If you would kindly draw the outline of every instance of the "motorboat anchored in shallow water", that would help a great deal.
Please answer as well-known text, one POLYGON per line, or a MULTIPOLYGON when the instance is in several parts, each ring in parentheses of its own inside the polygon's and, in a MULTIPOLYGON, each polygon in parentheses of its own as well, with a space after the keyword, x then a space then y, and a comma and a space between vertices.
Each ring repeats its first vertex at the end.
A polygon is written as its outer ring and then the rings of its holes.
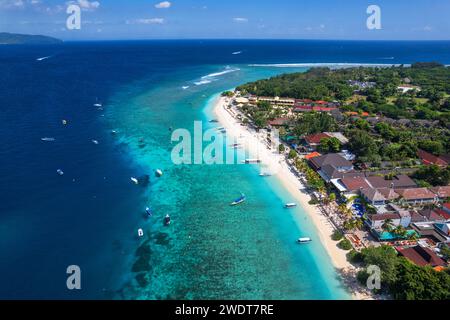
POLYGON ((293 208, 297 206, 297 204, 295 203, 288 203, 283 207, 288 208, 293 208))
POLYGON ((145 210, 148 216, 151 217, 153 214, 152 210, 148 207, 147 206, 145 210))
POLYGON ((57 171, 58 175, 63 176, 64 174, 64 173, 61 169, 57 169, 57 171))
POLYGON ((233 201, 230 205, 233 206, 235 206, 242 203, 246 200, 246 198, 244 194, 241 194, 241 196, 233 201))
POLYGON ((141 238, 145 235, 144 234, 143 229, 138 229, 138 237, 141 238))
POLYGON ((297 241, 297 243, 302 244, 308 243, 312 241, 312 239, 308 237, 302 237, 304 238, 299 238, 297 241))
POLYGON ((157 169, 156 171, 155 169, 155 173, 156 177, 162 177, 163 175, 163 173, 161 169, 157 169))
POLYGON ((171 223, 171 219, 169 214, 167 214, 164 219, 164 224, 165 226, 169 226, 171 223))
POLYGON ((130 179, 134 184, 138 185, 139 183, 138 179, 133 177, 130 178, 130 179))

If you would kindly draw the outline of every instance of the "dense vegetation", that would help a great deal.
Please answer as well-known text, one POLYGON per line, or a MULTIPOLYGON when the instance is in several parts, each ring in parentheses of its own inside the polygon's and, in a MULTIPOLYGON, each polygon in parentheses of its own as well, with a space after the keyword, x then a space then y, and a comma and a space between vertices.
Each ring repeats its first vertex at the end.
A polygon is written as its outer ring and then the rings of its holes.
POLYGON ((62 43, 62 40, 46 36, 38 35, 33 35, 17 34, 2 32, 0 34, 0 44, 53 44, 62 43))
MULTIPOLYGON (((357 155, 360 162, 368 163, 373 167, 386 166, 395 167, 402 166, 413 167, 418 165, 417 151, 421 149, 437 156, 450 153, 450 68, 436 63, 417 63, 408 68, 403 66, 380 68, 369 68, 365 67, 331 70, 327 68, 314 68, 304 73, 287 74, 246 84, 236 88, 244 94, 248 93, 260 96, 274 96, 333 101, 338 100, 340 104, 338 114, 316 113, 297 113, 293 116, 286 132, 290 136, 294 135, 299 139, 306 135, 326 131, 340 131, 350 138, 349 148, 357 155), (417 86, 416 89, 403 93, 396 88, 401 85, 417 86), (354 112, 347 116, 346 112, 354 112)), ((280 108, 273 108, 267 103, 259 103, 257 107, 244 106, 243 110, 253 121, 257 127, 264 127, 271 120, 284 115, 280 108)), ((334 141, 325 141, 321 146, 322 151, 330 151, 340 148, 334 141)), ((436 179, 417 178, 423 182, 435 185, 436 179)), ((442 181, 448 181, 445 174, 442 181)))
POLYGON ((398 256, 395 250, 391 247, 385 245, 378 247, 371 247, 363 249, 360 254, 353 252, 352 261, 361 261, 365 267, 358 275, 358 279, 365 285, 368 277, 367 267, 371 265, 379 266, 381 273, 381 287, 380 292, 389 292, 395 299, 408 300, 446 300, 450 299, 450 272, 448 268, 446 270, 438 272, 429 266, 423 267, 417 266, 406 259, 398 256))

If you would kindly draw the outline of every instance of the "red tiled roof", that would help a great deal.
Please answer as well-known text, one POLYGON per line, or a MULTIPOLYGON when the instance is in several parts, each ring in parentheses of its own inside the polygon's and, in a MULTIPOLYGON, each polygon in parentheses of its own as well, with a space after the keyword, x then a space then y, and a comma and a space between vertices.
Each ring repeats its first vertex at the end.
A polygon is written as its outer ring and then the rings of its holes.
POLYGON ((364 177, 355 177, 353 178, 345 178, 341 179, 342 184, 345 186, 347 190, 351 191, 355 191, 361 189, 365 189, 370 187, 366 181, 364 177))
POLYGON ((440 166, 444 166, 448 165, 448 162, 445 160, 439 157, 425 151, 419 149, 417 153, 419 157, 425 165, 430 165, 435 164, 440 166))
POLYGON ((450 214, 445 211, 441 209, 434 209, 434 210, 437 214, 441 216, 445 219, 447 220, 450 219, 450 214))
POLYGON ((309 160, 315 157, 321 156, 322 155, 318 152, 313 152, 305 156, 305 159, 308 160, 309 160))
POLYGON ((406 200, 410 200, 431 199, 435 197, 436 195, 428 189, 426 188, 412 188, 408 189, 396 189, 395 191, 406 200))
POLYGON ((352 116, 359 116, 359 115, 363 117, 368 117, 370 114, 367 112, 363 112, 360 114, 357 112, 353 111, 349 111, 344 113, 347 115, 352 116))
POLYGON ((450 203, 444 203, 443 206, 445 208, 448 210, 450 210, 450 203))
POLYGON ((400 215, 396 213, 386 213, 382 214, 373 214, 368 216, 370 220, 375 221, 383 221, 389 219, 393 220, 397 220, 401 219, 400 215))
POLYGON ((396 249, 399 253, 399 254, 403 256, 417 265, 422 266, 431 265, 432 267, 441 266, 445 266, 445 262, 430 249, 429 248, 418 246, 406 248, 396 247, 396 249))
POLYGON ((311 145, 312 144, 320 144, 321 140, 326 138, 330 138, 330 136, 328 134, 324 133, 317 133, 319 134, 314 134, 306 136, 304 138, 307 143, 311 145))
POLYGON ((276 119, 269 121, 269 125, 276 126, 281 126, 286 124, 289 120, 288 118, 276 118, 276 119))
POLYGON ((442 186, 438 187, 434 187, 430 188, 431 191, 437 195, 438 195, 439 198, 446 198, 450 197, 450 186, 442 186))

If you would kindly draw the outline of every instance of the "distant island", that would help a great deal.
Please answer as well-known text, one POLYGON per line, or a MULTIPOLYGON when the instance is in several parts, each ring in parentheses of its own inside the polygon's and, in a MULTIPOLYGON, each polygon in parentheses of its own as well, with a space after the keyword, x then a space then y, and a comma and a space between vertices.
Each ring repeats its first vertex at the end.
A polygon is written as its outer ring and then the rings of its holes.
POLYGON ((0 32, 0 45, 3 44, 58 44, 63 42, 62 40, 47 36, 39 35, 14 34, 12 33, 0 32))

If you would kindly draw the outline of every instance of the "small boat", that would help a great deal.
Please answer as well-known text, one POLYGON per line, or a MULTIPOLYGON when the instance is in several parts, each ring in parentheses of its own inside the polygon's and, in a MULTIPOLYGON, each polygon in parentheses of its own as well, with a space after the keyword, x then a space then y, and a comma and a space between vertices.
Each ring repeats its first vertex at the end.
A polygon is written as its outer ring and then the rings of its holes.
POLYGON ((49 137, 43 137, 45 138, 41 138, 41 141, 47 142, 51 142, 56 140, 55 138, 49 137))
POLYGON ((304 243, 308 243, 312 241, 312 239, 308 237, 303 237, 305 238, 299 238, 297 241, 297 243, 303 244, 304 243))
POLYGON ((259 176, 264 177, 270 176, 273 174, 266 172, 261 172, 259 175, 259 176))
POLYGON ((261 160, 257 159, 246 159, 242 161, 243 163, 248 164, 257 163, 261 163, 261 160))
POLYGON ((144 234, 143 229, 138 229, 138 237, 140 237, 140 238, 144 236, 144 234))
POLYGON ((169 226, 171 223, 171 219, 169 214, 167 214, 164 219, 164 224, 165 226, 169 226))
POLYGON ((62 175, 63 177, 64 173, 61 169, 57 169, 56 173, 57 172, 61 177, 62 175))
POLYGON ((241 194, 241 196, 233 201, 230 205, 233 206, 243 203, 246 199, 246 198, 244 194, 241 194))
POLYGON ((151 217, 153 214, 152 210, 148 207, 147 206, 145 210, 147 214, 147 215, 151 217))
POLYGON ((220 122, 216 119, 212 119, 208 121, 211 123, 216 123, 220 122))
POLYGON ((297 206, 297 204, 295 203, 288 203, 283 207, 288 208, 293 208, 297 206))
POLYGON ((131 181, 137 185, 139 184, 139 180, 137 178, 131 177, 131 179, 130 177, 131 181))
POLYGON ((114 135, 118 133, 117 132, 116 130, 112 130, 111 133, 112 134, 114 135))
POLYGON ((93 143, 97 145, 100 143, 96 140, 92 140, 92 144, 93 143))
POLYGON ((96 103, 92 106, 97 107, 102 107, 102 104, 100 103, 96 103))
POLYGON ((162 170, 158 169, 154 171, 156 172, 155 173, 156 177, 162 177, 163 173, 162 170))
POLYGON ((63 119, 62 122, 63 125, 67 125, 68 122, 66 122, 68 121, 63 119))

